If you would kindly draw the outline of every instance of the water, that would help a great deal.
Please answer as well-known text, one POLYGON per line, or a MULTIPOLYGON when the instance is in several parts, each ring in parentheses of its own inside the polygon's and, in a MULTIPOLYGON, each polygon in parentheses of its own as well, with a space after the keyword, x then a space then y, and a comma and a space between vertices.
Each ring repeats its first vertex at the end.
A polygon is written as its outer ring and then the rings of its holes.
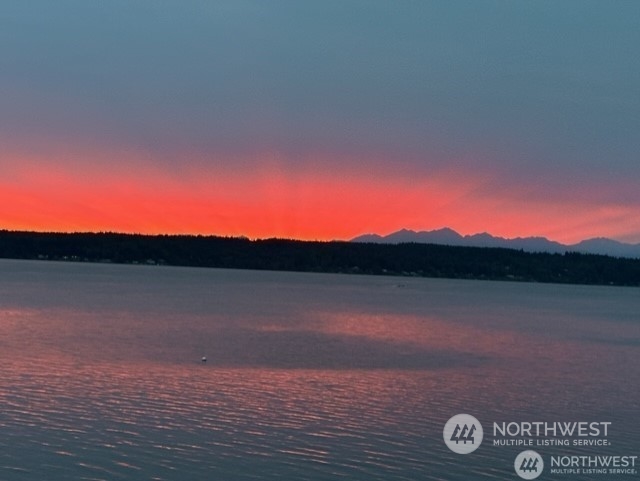
MULTIPOLYGON (((611 421, 609 447, 534 447, 544 457, 559 454, 640 454, 640 322, 640 298, 638 289, 445 280, 18 261, 0 260, 0 480, 250 480, 331 480, 516 479, 512 461, 523 448, 491 446, 493 421, 611 421), (446 448, 441 435, 446 420, 461 412, 473 414, 484 424, 485 441, 473 454, 458 455, 446 448)), ((562 479, 595 479, 591 476, 572 475, 562 479)), ((547 471, 540 479, 554 479, 547 471)))

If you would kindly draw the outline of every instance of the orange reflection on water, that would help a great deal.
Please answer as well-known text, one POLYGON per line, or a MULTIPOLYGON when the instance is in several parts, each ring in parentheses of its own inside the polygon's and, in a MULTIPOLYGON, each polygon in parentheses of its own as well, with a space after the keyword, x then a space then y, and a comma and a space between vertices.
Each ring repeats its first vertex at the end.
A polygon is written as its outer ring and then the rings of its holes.
POLYGON ((400 314, 387 315, 381 314, 349 312, 345 313, 328 312, 320 314, 316 317, 323 320, 317 324, 320 331, 331 333, 365 337, 393 342, 415 344, 426 347, 454 352, 471 352, 479 354, 505 354, 511 351, 511 346, 523 343, 525 336, 514 331, 505 330, 495 331, 450 321, 441 320, 429 315, 423 316, 400 314))

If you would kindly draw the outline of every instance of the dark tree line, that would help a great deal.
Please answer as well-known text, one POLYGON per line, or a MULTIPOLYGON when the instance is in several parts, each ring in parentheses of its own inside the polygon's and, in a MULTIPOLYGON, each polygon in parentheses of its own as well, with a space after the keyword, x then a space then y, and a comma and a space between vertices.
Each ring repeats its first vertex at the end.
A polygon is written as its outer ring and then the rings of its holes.
POLYGON ((257 240, 208 236, 162 235, 153 236, 107 233, 43 233, 0 231, 0 258, 153 264, 227 268, 392 275, 586 284, 640 286, 640 259, 626 259, 597 255, 570 253, 561 254, 529 253, 517 250, 497 248, 458 247, 428 244, 367 244, 343 242, 310 242, 279 239, 257 240))

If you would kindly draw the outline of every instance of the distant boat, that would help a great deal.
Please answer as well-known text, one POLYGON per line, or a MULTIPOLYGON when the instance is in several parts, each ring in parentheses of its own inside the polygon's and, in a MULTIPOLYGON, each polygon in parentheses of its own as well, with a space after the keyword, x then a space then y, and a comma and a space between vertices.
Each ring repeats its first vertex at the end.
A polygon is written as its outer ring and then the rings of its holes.
POLYGON ((203 363, 206 363, 207 361, 207 359, 204 355, 201 359, 202 364, 203 363))

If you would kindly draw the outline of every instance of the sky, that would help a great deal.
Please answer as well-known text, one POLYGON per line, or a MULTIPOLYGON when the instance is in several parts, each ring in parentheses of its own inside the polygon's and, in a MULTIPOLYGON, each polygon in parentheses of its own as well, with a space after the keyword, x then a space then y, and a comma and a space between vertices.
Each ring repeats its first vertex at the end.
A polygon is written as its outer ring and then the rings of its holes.
POLYGON ((601 236, 638 244, 640 237, 640 2, 634 0, 322 0, 3 0, 0 6, 0 229, 51 231, 114 231, 144 233, 181 233, 330 240, 349 239, 364 233, 386 234, 401 229, 430 230, 448 226, 465 235, 484 231, 504 237, 543 236, 566 243, 601 236))

